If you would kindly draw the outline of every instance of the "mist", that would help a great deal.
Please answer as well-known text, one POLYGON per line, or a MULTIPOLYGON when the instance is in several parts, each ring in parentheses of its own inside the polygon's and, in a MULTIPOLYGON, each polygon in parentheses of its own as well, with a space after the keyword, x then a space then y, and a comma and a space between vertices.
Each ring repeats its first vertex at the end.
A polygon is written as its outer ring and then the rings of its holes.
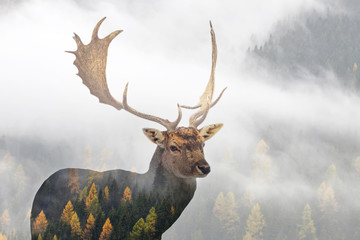
MULTIPOLYGON (((279 22, 291 22, 302 13, 315 10, 321 13, 335 4, 316 0, 236 1, 183 1, 179 2, 159 1, 144 2, 140 1, 53 1, 33 0, 28 1, 0 1, 0 27, 2 35, 0 47, 0 183, 0 218, 7 209, 10 219, 7 223, 1 222, 0 232, 10 235, 13 230, 27 239, 30 233, 29 211, 36 192, 46 178, 59 169, 71 167, 105 170, 119 168, 143 173, 147 170, 155 147, 142 133, 143 127, 162 128, 157 125, 100 103, 82 83, 73 64, 74 56, 64 51, 77 49, 72 36, 75 31, 86 45, 90 40, 93 27, 103 16, 107 17, 100 29, 99 36, 103 37, 115 30, 124 30, 110 45, 108 58, 107 77, 110 91, 115 98, 120 99, 126 83, 129 82, 128 99, 130 105, 140 111, 172 120, 177 116, 176 104, 195 105, 207 84, 211 69, 211 44, 209 23, 211 19, 216 35, 218 50, 215 97, 224 87, 228 87, 219 103, 211 110, 203 124, 224 123, 223 129, 205 145, 205 154, 212 170, 207 178, 198 180, 198 188, 194 198, 177 222, 162 239, 217 239, 216 215, 207 221, 196 220, 196 216, 212 213, 218 193, 234 193, 239 216, 238 239, 242 239, 250 209, 242 206, 245 192, 250 189, 254 196, 254 201, 261 202, 269 227, 264 236, 281 236, 276 239, 293 239, 296 225, 283 235, 272 233, 277 229, 271 226, 271 219, 278 213, 274 210, 281 209, 279 215, 293 215, 292 220, 300 225, 302 210, 307 203, 316 213, 318 188, 334 165, 338 187, 342 189, 335 194, 343 218, 350 210, 355 214, 360 212, 360 206, 356 197, 360 170, 353 169, 360 152, 360 130, 357 126, 360 120, 359 93, 345 88, 332 69, 323 69, 322 74, 317 76, 305 71, 295 77, 280 76, 259 59, 247 56, 247 48, 264 43, 279 22), (267 178, 256 176, 256 160, 270 159, 270 167, 266 170, 267 178), (262 139, 269 149, 258 151, 262 139)), ((185 110, 181 125, 187 126, 191 110, 185 110)), ((354 226, 360 226, 358 217, 354 226)), ((348 11, 345 4, 341 11, 348 11)))

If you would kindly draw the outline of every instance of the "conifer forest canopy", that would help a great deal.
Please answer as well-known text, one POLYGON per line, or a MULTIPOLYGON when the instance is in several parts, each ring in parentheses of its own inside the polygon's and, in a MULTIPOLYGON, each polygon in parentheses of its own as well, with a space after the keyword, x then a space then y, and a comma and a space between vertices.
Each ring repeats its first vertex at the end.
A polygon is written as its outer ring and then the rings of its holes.
MULTIPOLYGON (((167 119, 176 119, 176 103, 190 105, 195 104, 209 77, 211 53, 208 23, 210 19, 216 32, 218 52, 215 95, 224 87, 228 88, 222 99, 207 116, 204 125, 223 122, 224 126, 215 138, 205 143, 205 156, 211 167, 211 172, 205 179, 198 179, 194 197, 178 219, 161 239, 184 240, 231 240, 235 239, 252 240, 316 239, 321 240, 360 239, 360 233, 360 106, 360 8, 355 0, 199 1, 100 1, 69 0, 61 1, 27 0, 0 0, 0 64, 0 239, 15 240, 30 239, 30 217, 34 220, 33 228, 46 239, 57 239, 49 221, 67 223, 61 226, 71 239, 118 239, 119 223, 103 217, 102 212, 122 211, 124 221, 122 225, 129 233, 121 239, 156 239, 156 232, 168 224, 177 213, 177 208, 161 200, 152 205, 147 198, 134 198, 134 189, 130 186, 116 186, 110 182, 92 183, 96 176, 89 176, 90 184, 78 183, 75 176, 66 186, 80 197, 61 206, 61 214, 52 220, 39 208, 35 217, 30 215, 31 204, 42 183, 53 173, 64 168, 81 168, 99 171, 119 169, 142 173, 148 169, 155 148, 142 133, 142 128, 161 128, 155 124, 139 119, 101 104, 84 88, 73 64, 74 57, 63 51, 76 49, 72 37, 74 31, 83 37, 84 44, 90 41, 89 33, 100 18, 107 17, 99 33, 100 38, 117 28, 125 30, 109 47, 107 77, 111 94, 120 100, 126 83, 130 82, 128 97, 133 106, 144 112, 157 113, 167 119), (122 204, 120 209, 108 209, 109 201, 117 201, 122 204), (138 214, 141 207, 146 208, 145 214, 138 214)), ((187 125, 187 115, 179 125, 187 125)))

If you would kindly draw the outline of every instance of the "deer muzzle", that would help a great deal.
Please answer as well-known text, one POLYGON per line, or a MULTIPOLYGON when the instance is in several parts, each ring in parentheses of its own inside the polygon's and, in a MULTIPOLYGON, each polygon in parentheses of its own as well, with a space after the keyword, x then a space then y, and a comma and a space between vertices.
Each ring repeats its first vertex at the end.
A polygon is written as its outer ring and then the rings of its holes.
POLYGON ((196 167, 195 165, 196 170, 200 176, 205 176, 210 173, 211 169, 209 165, 206 161, 207 160, 200 160, 196 165, 196 167))

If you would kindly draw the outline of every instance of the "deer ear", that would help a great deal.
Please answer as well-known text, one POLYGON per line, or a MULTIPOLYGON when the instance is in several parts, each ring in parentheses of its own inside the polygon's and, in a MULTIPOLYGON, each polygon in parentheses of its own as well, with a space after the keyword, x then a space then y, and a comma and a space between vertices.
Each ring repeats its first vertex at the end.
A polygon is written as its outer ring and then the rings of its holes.
POLYGON ((223 124, 219 123, 221 124, 215 124, 209 125, 204 127, 199 130, 200 135, 204 138, 204 141, 206 141, 212 137, 222 128, 223 124))
POLYGON ((143 128, 143 131, 146 136, 154 143, 163 148, 164 148, 164 144, 165 136, 164 132, 155 129, 149 128, 143 128))

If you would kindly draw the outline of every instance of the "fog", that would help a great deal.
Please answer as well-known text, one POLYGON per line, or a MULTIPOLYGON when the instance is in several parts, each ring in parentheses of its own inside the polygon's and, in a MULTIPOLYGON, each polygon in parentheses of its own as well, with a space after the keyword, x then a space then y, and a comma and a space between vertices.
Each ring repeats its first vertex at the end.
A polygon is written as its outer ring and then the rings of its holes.
MULTIPOLYGON (((213 171, 207 178, 198 180, 198 189, 193 200, 175 225, 164 235, 163 239, 188 239, 180 237, 184 230, 193 231, 210 228, 209 223, 192 220, 200 206, 210 213, 219 192, 234 192, 238 206, 245 189, 251 188, 259 201, 285 202, 287 210, 293 205, 301 209, 295 211, 301 224, 301 212, 306 203, 313 203, 311 207, 315 210, 317 190, 329 165, 335 164, 339 178, 345 181, 353 175, 349 168, 360 153, 360 130, 357 126, 360 120, 360 98, 357 92, 345 88, 330 69, 325 69, 321 77, 316 77, 305 71, 296 79, 280 77, 255 58, 250 57, 245 53, 248 48, 264 42, 279 21, 290 21, 303 12, 314 10, 325 12, 328 6, 326 2, 313 0, 239 1, 115 1, 55 1, 33 0, 29 1, 0 1, 0 27, 1 31, 0 50, 0 178, 3 183, 0 189, 0 216, 8 208, 11 221, 5 234, 14 229, 27 237, 30 232, 29 210, 37 190, 45 179, 58 169, 70 167, 89 167, 95 170, 104 170, 118 168, 146 172, 155 147, 141 132, 144 127, 163 128, 155 124, 100 103, 82 83, 73 64, 74 56, 64 51, 77 49, 72 36, 75 31, 85 43, 89 42, 93 27, 102 17, 107 16, 98 34, 102 37, 117 29, 125 30, 110 45, 108 58, 107 77, 110 90, 115 98, 120 99, 125 85, 129 81, 128 103, 140 111, 174 120, 177 115, 176 104, 193 105, 197 103, 210 75, 211 63, 211 43, 208 20, 211 20, 216 34, 218 50, 215 97, 224 87, 228 87, 221 100, 211 111, 203 124, 224 123, 224 128, 206 144, 205 153, 213 171), (257 144, 262 138, 271 148, 266 154, 271 158, 272 184, 266 184, 252 176, 257 144), (84 163, 86 148, 91 157, 84 163)), ((355 183, 344 185, 338 200, 357 211, 360 205, 352 196, 355 183)), ((191 110, 185 110, 181 125, 187 126, 191 110)), ((246 226, 246 213, 244 217, 240 216, 240 223, 246 226)), ((201 239, 198 235, 190 234, 193 239, 201 239)))

